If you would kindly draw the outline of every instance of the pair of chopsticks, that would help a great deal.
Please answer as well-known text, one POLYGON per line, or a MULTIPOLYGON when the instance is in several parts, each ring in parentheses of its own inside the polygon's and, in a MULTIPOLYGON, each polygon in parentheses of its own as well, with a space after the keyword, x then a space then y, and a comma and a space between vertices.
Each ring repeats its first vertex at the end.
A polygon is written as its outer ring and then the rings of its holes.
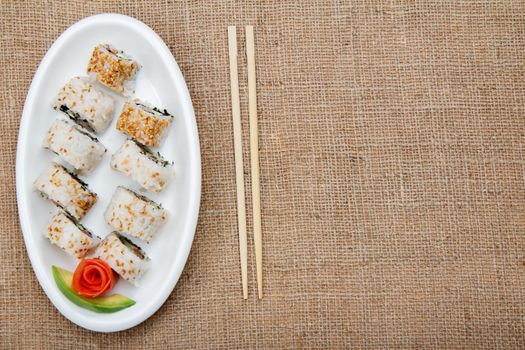
MULTIPOLYGON (((244 299, 248 299, 247 262, 247 243, 245 197, 242 140, 238 78, 237 55, 237 35, 235 26, 228 26, 228 33, 230 68, 230 77, 234 142, 236 176, 238 221, 241 268, 243 295, 244 299)), ((248 91, 250 134, 250 148, 251 166, 254 239, 256 263, 258 294, 260 300, 262 297, 263 280, 262 271, 262 242, 260 200, 259 156, 256 88, 254 41, 254 33, 253 26, 246 26, 246 46, 248 77, 248 91)))

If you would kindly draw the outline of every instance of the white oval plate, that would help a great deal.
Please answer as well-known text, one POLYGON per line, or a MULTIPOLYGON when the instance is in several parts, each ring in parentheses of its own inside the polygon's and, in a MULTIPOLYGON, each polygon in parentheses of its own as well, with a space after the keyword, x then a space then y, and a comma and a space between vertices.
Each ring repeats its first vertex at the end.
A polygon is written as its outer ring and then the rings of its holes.
MULTIPOLYGON (((28 253, 35 273, 43 289, 51 301, 64 316, 81 327, 100 332, 110 332, 122 330, 135 326, 148 318, 163 304, 172 291, 182 272, 193 241, 199 210, 201 177, 199 141, 192 103, 183 77, 174 58, 161 38, 150 28, 138 20, 118 14, 102 14, 83 19, 66 30, 53 44, 43 59, 34 77, 27 96, 22 116, 18 140, 16 170, 17 198, 21 225, 28 253), (148 192, 140 191, 163 205, 170 213, 168 221, 150 244, 139 243, 151 258, 151 266, 142 279, 138 288, 120 279, 114 290, 135 300, 136 304, 130 308, 111 314, 99 314, 76 306, 63 296, 56 286, 51 273, 51 264, 73 271, 76 265, 74 260, 48 241, 42 234, 44 228, 54 208, 34 191, 32 183, 50 162, 59 159, 49 151, 42 148, 41 143, 49 127, 57 117, 63 117, 62 113, 52 110, 51 103, 58 90, 73 76, 84 75, 93 47, 103 42, 112 44, 130 54, 143 65, 138 75, 135 95, 171 112, 175 117, 165 140, 159 150, 164 157, 174 162, 176 174, 172 182, 158 196, 148 192)), ((96 204, 82 221, 85 226, 101 237, 111 232, 111 227, 104 222, 103 213, 117 185, 123 185, 139 191, 139 187, 128 178, 110 168, 109 163, 110 157, 127 138, 115 129, 116 118, 124 99, 119 99, 112 125, 98 138, 108 149, 108 153, 92 173, 82 177, 99 197, 96 204)))

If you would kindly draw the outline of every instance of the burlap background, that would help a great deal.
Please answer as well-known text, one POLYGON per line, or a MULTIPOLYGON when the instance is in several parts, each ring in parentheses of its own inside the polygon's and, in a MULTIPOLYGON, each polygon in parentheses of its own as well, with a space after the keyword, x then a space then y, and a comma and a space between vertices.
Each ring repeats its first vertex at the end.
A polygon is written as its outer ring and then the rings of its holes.
MULTIPOLYGON (((0 246, 1 348, 43 349, 94 348, 133 349, 200 348, 525 348, 525 329, 525 4, 522 0, 417 2, 413 1, 286 1, 197 3, 186 1, 2 1, 0 11, 0 126, 0 200, 2 204, 0 246), (194 103, 202 150, 203 184, 201 213, 194 244, 182 278, 168 301, 152 318, 130 331, 105 335, 84 331, 61 316, 42 292, 29 265, 17 217, 14 164, 19 118, 30 81, 46 50, 61 32, 80 18, 102 12, 117 12, 134 16, 152 27, 167 43, 184 73, 194 103), (241 300, 235 203, 235 192, 226 26, 252 24, 256 26, 264 237, 265 299, 257 302, 251 238, 250 243, 250 300, 241 300)), ((245 60, 241 54, 240 75, 245 137, 247 132, 245 60)), ((248 173, 249 156, 245 146, 245 165, 248 173)), ((244 36, 240 36, 240 50, 244 49, 244 36)))

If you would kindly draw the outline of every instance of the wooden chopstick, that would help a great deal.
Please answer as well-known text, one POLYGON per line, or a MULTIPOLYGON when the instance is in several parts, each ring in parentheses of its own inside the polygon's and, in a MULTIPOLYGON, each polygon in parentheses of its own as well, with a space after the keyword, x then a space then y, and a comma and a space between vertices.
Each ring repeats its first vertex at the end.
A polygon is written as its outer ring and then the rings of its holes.
POLYGON ((236 173, 237 197, 238 225, 242 283, 243 293, 243 298, 248 299, 247 264, 247 243, 246 220, 244 178, 242 140, 239 93, 237 59, 237 49, 236 26, 228 26, 228 32, 230 71, 231 98, 232 106, 232 116, 233 120, 235 165, 236 173))
POLYGON ((263 282, 262 259, 262 239, 261 220, 260 197, 259 155, 258 134, 257 100, 256 95, 256 81, 255 64, 254 41, 254 33, 253 26, 246 26, 246 51, 247 55, 249 108, 250 134, 251 175, 252 179, 252 197, 253 213, 254 239, 256 263, 258 294, 260 300, 263 296, 263 282))

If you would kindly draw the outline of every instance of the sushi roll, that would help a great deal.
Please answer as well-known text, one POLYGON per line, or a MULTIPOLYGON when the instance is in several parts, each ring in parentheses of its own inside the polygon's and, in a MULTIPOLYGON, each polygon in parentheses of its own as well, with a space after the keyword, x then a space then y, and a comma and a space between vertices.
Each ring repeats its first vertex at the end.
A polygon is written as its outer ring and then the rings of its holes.
POLYGON ((82 225, 72 216, 66 212, 58 210, 53 216, 47 225, 44 234, 51 242, 56 245, 70 255, 78 259, 82 259, 89 251, 97 246, 98 242, 98 238, 94 235, 82 225))
POLYGON ((113 118, 115 101, 110 95, 102 91, 102 89, 90 83, 87 77, 74 77, 65 85, 61 89, 55 99, 53 106, 54 109, 63 112, 80 125, 93 132, 100 133, 106 130, 113 118))
POLYGON ((119 50, 108 44, 100 44, 94 48, 92 55, 87 68, 87 72, 91 80, 95 81, 125 96, 130 96, 134 94, 135 86, 135 80, 136 74, 140 68, 140 64, 121 50, 119 50))
POLYGON ((66 120, 56 119, 48 131, 43 143, 43 147, 48 149, 55 153, 77 170, 84 173, 91 171, 100 161, 106 152, 106 148, 94 137, 75 123, 66 120))
POLYGON ((150 260, 142 249, 125 237, 116 232, 112 232, 102 241, 93 254, 103 260, 124 279, 136 286, 149 265, 150 260))
POLYGON ((151 152, 148 148, 132 140, 127 140, 123 145, 111 158, 111 167, 121 172, 130 177, 144 188, 157 193, 161 191, 172 177, 174 176, 175 172, 173 164, 163 159, 159 153, 155 154, 151 152))
POLYGON ((52 162, 49 167, 35 180, 34 185, 44 198, 49 200, 59 207, 63 209, 76 218, 80 220, 89 210, 95 203, 97 199, 97 195, 89 190, 86 183, 85 183, 73 174, 60 165, 52 162))
POLYGON ((167 214, 162 206, 153 201, 126 188, 118 186, 111 199, 110 203, 105 212, 105 219, 108 224, 118 231, 140 239, 149 242, 166 220, 167 214))
POLYGON ((162 111, 145 102, 136 99, 130 102, 126 102, 117 121, 116 128, 120 131, 146 146, 152 147, 156 147, 160 146, 161 142, 165 135, 170 125, 173 118, 165 109, 162 111))

